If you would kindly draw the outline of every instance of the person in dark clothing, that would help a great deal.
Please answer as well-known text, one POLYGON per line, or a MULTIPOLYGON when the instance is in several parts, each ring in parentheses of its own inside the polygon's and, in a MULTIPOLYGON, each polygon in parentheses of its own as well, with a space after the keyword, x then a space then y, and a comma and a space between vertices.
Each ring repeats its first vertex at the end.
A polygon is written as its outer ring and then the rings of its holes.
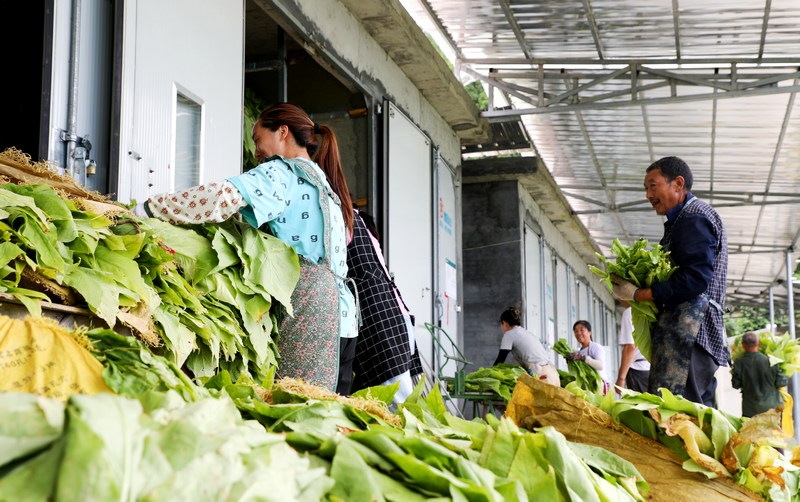
POLYGON ((733 364, 732 373, 732 387, 741 390, 742 398, 742 417, 751 417, 782 405, 783 401, 779 389, 787 385, 788 379, 781 369, 779 363, 771 366, 769 357, 759 351, 760 341, 756 333, 748 332, 743 335, 742 343, 745 353, 733 364))
POLYGON ((691 192, 693 177, 688 165, 678 157, 664 157, 647 167, 644 184, 647 198, 658 214, 666 217, 661 245, 678 268, 667 281, 656 283, 649 288, 638 288, 633 284, 612 274, 613 294, 622 301, 654 300, 659 309, 656 323, 652 329, 652 354, 648 390, 655 395, 661 387, 696 403, 713 406, 713 394, 708 390, 714 385, 714 375, 717 369, 728 364, 729 356, 724 334, 723 313, 726 290, 727 260, 727 235, 721 218, 711 206, 695 197, 691 192))
MULTIPOLYGON (((404 311, 404 315, 408 327, 410 340, 411 358, 409 365, 409 369, 411 377, 415 377, 422 374, 424 371, 419 353, 416 349, 414 340, 415 326, 414 314, 408 313, 402 298, 396 289, 398 302, 402 304, 401 307, 404 311)), ((381 239, 375 220, 370 214, 362 210, 358 210, 358 215, 361 219, 372 236, 377 252, 382 253, 380 249, 379 243, 381 239)), ((354 208, 358 209, 355 203, 354 208)))
POLYGON ((354 208, 353 237, 347 248, 348 277, 354 281, 362 320, 355 348, 351 393, 374 385, 387 385, 397 382, 401 383, 394 399, 397 404, 402 403, 414 389, 411 377, 412 359, 413 328, 410 324, 410 316, 392 278, 384 264, 382 253, 376 236, 371 233, 362 215, 366 214, 354 208))

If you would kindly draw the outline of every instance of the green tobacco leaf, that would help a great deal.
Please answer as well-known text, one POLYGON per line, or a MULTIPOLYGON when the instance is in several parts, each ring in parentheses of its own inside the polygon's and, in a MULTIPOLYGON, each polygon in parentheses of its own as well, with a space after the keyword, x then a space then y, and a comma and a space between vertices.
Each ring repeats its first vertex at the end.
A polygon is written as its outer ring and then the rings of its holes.
POLYGON ((633 336, 636 347, 647 360, 650 361, 652 357, 652 346, 651 327, 652 321, 640 314, 638 310, 634 311, 632 308, 633 336))
POLYGON ((500 423, 495 433, 490 446, 491 451, 487 451, 487 445, 484 443, 481 459, 481 465, 487 468, 497 475, 504 477, 508 477, 516 455, 517 449, 519 448, 522 435, 516 425, 509 420, 503 419, 500 423))
POLYGON ((60 272, 64 271, 65 267, 65 260, 60 251, 56 243, 56 235, 52 232, 47 232, 42 229, 40 225, 26 218, 25 222, 20 227, 20 234, 25 240, 26 245, 36 251, 38 265, 60 272))
POLYGON ((218 260, 218 265, 210 272, 213 274, 232 266, 235 266, 241 263, 235 246, 230 243, 239 241, 223 227, 217 227, 217 230, 214 234, 212 240, 212 246, 217 254, 218 260))
POLYGON ((384 455, 396 465, 405 475, 410 481, 412 485, 436 494, 445 495, 449 494, 451 485, 457 488, 467 488, 475 485, 465 481, 446 471, 438 469, 429 465, 423 461, 404 453, 400 454, 396 453, 388 453, 384 455))
POLYGON ((119 294, 129 294, 130 292, 118 285, 111 274, 98 270, 82 267, 76 267, 64 279, 64 284, 73 288, 84 298, 92 311, 107 323, 111 327, 115 326, 117 313, 119 309, 119 294))
POLYGON ((0 266, 5 267, 10 262, 25 253, 20 247, 15 244, 11 242, 2 242, 0 245, 0 266))
POLYGON ((447 412, 445 404, 441 394, 440 387, 436 384, 425 399, 426 404, 431 412, 441 423, 445 423, 447 412))
POLYGON ((399 446, 413 455, 417 458, 423 460, 428 463, 434 462, 451 470, 453 463, 458 455, 447 448, 438 444, 431 440, 419 435, 414 435, 401 439, 398 443, 399 446))
POLYGON ((291 302, 291 295, 299 278, 300 269, 298 256, 294 248, 274 237, 248 227, 243 234, 243 251, 250 266, 246 268, 245 283, 255 288, 260 287, 286 307, 288 314, 292 315, 291 302))
POLYGON ((597 477, 585 463, 581 462, 579 458, 568 445, 566 439, 551 426, 539 429, 539 434, 529 436, 530 446, 538 447, 546 460, 553 468, 559 477, 565 482, 567 491, 573 500, 590 501, 602 501, 596 490, 597 477))
POLYGON ((144 445, 145 432, 139 423, 139 418, 142 414, 142 406, 138 401, 130 400, 109 394, 100 394, 93 396, 73 396, 67 409, 68 415, 66 435, 70 436, 63 455, 70 460, 61 464, 55 496, 56 500, 67 500, 78 494, 97 500, 126 500, 136 493, 134 475, 139 459, 136 454, 144 445))
POLYGON ((359 397, 367 399, 376 399, 388 405, 391 404, 397 391, 399 388, 400 382, 395 383, 387 386, 375 386, 362 389, 352 394, 353 397, 359 397))
POLYGON ((413 490, 394 478, 388 476, 378 471, 373 471, 373 475, 385 499, 392 502, 421 502, 425 501, 432 502, 443 502, 451 500, 446 498, 439 499, 424 495, 413 490))
POLYGON ((14 184, 7 184, 0 187, 0 208, 4 209, 10 214, 17 214, 21 211, 26 210, 31 216, 35 223, 42 227, 47 228, 48 224, 48 219, 46 214, 36 206, 35 200, 31 197, 14 193, 10 188, 19 186, 14 184), (11 210, 16 208, 16 212, 11 210))
POLYGON ((643 500, 641 496, 647 497, 649 490, 649 485, 632 463, 603 448, 582 443, 570 442, 569 446, 580 458, 590 466, 605 473, 609 474, 615 478, 630 479, 634 480, 634 483, 637 499, 643 500))
POLYGON ((508 478, 518 480, 522 483, 524 489, 530 500, 546 502, 560 502, 566 500, 561 494, 556 473, 552 466, 545 460, 534 444, 525 437, 520 443, 508 471, 508 478))
POLYGON ((31 315, 35 317, 41 317, 42 313, 42 309, 41 300, 50 302, 50 298, 45 294, 41 292, 24 288, 23 288, 9 286, 4 291, 12 295, 23 304, 31 315))
POLYGON ((152 230, 154 236, 164 242, 165 245, 175 251, 175 259, 193 283, 201 280, 205 277, 216 267, 218 262, 217 255, 208 239, 200 235, 193 229, 175 226, 155 218, 147 219, 147 224, 152 230))
POLYGON ((58 476, 59 468, 62 462, 65 439, 62 437, 56 441, 46 450, 16 466, 8 472, 4 472, 0 480, 0 500, 9 501, 15 500, 30 502, 48 502, 52 500, 58 476))
MULTIPOLYGON (((28 196, 34 199, 37 207, 43 211, 51 222, 56 226, 58 233, 58 240, 62 242, 70 242, 78 236, 78 232, 72 216, 72 212, 66 201, 60 196, 48 185, 43 184, 33 185, 15 185, 11 184, 5 186, 10 190, 17 192, 18 194, 28 196)), ((74 208, 74 204, 70 201, 70 205, 74 208)))
POLYGON ((343 441, 338 447, 331 464, 330 476, 335 480, 335 484, 329 495, 339 497, 343 500, 357 502, 377 502, 385 500, 382 494, 381 486, 374 476, 375 471, 371 469, 351 444, 343 441))
POLYGON ((166 344, 171 353, 173 358, 172 362, 178 366, 182 366, 190 354, 196 347, 196 335, 190 331, 182 324, 177 316, 169 311, 162 305, 154 310, 153 317, 162 327, 166 344))
POLYGON ((32 394, 8 392, 0 394, 0 468, 14 461, 46 447, 61 436, 64 425, 64 405, 59 401, 38 396, 32 394))
POLYGON ((142 277, 137 263, 123 253, 112 251, 103 246, 99 246, 96 250, 95 257, 95 268, 106 272, 125 288, 135 293, 134 300, 149 302, 151 298, 155 293, 151 286, 147 285, 142 277))

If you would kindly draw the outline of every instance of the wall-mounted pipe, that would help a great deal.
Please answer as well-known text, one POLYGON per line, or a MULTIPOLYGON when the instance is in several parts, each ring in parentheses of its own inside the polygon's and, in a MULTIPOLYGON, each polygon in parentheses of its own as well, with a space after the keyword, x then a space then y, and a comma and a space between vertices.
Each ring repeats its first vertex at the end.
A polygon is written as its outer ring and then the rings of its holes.
POLYGON ((74 176, 75 166, 75 153, 78 141, 77 129, 78 111, 78 96, 80 41, 81 11, 81 0, 72 0, 71 38, 69 87, 68 100, 68 110, 67 131, 63 138, 67 143, 65 163, 65 170, 69 176, 74 176))

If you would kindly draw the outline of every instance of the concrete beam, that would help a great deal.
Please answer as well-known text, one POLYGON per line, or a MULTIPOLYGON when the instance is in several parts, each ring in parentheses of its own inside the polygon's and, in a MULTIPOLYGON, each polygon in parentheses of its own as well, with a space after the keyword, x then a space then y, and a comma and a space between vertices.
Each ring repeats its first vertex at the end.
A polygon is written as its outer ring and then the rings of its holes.
POLYGON ((482 117, 466 91, 446 63, 398 0, 341 0, 354 17, 360 21, 367 31, 418 88, 420 92, 433 107, 445 120, 455 132, 463 144, 477 144, 486 143, 492 138, 488 121, 482 117))
POLYGON ((462 161, 462 184, 467 184, 517 180, 523 189, 527 191, 548 218, 583 260, 588 264, 600 265, 595 254, 601 251, 587 229, 574 212, 547 169, 540 161, 538 157, 512 157, 504 158, 491 157, 462 161))
POLYGON ((538 167, 538 163, 535 157, 492 157, 473 160, 466 160, 462 162, 462 180, 470 179, 474 182, 478 178, 482 178, 481 181, 499 181, 501 177, 514 179, 519 176, 536 174, 538 167), (484 179, 486 178, 497 178, 495 179, 484 179))

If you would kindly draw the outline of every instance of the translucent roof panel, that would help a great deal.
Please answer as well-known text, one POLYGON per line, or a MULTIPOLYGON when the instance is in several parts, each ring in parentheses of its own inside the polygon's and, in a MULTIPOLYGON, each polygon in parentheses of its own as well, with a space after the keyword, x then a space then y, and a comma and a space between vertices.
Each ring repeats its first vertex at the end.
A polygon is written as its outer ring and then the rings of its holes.
POLYGON ((677 155, 687 161, 694 173, 693 192, 716 207, 726 225, 730 240, 729 300, 740 303, 765 304, 767 287, 786 281, 786 252, 797 245, 800 232, 800 101, 795 97, 800 90, 800 1, 704 0, 655 0, 643 3, 626 0, 417 0, 419 7, 409 9, 424 29, 437 32, 442 44, 452 46, 461 79, 480 79, 498 107, 510 102, 511 110, 496 108, 483 113, 491 122, 518 121, 524 127, 537 154, 556 181, 575 214, 603 252, 609 254, 612 240, 645 237, 656 242, 663 233, 662 220, 645 200, 642 184, 646 166, 662 156, 677 155))

